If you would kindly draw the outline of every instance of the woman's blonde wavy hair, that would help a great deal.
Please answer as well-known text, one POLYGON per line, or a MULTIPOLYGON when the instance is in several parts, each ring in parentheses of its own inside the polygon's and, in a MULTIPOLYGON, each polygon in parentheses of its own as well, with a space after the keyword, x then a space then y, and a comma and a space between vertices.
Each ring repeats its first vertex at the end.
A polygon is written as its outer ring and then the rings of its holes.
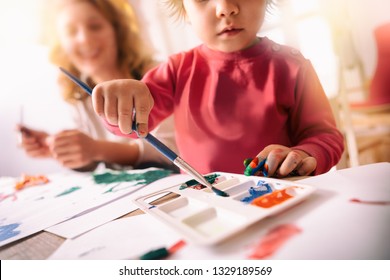
MULTIPOLYGON (((133 9, 127 0, 59 0, 55 5, 56 12, 64 4, 69 3, 69 1, 76 2, 88 2, 97 8, 107 20, 111 23, 114 28, 118 49, 118 60, 120 69, 126 73, 130 73, 135 79, 140 79, 145 71, 145 68, 153 62, 152 53, 144 44, 140 34, 139 25, 137 18, 133 9)), ((50 61, 55 65, 62 67, 78 77, 82 76, 80 72, 71 62, 63 50, 57 37, 51 44, 49 57, 50 61)), ((81 93, 79 89, 75 84, 61 73, 58 78, 58 82, 61 88, 62 94, 65 101, 72 103, 77 100, 85 98, 87 94, 83 92, 81 93)), ((91 87, 95 86, 95 82, 88 78, 87 82, 91 87)))

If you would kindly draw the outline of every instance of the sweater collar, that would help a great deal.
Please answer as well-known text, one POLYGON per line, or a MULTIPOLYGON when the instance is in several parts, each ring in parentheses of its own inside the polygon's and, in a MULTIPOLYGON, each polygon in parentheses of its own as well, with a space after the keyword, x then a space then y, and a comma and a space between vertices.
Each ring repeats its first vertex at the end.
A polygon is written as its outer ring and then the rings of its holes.
POLYGON ((212 60, 234 61, 239 60, 251 59, 263 53, 267 48, 270 44, 270 40, 266 37, 261 37, 259 41, 254 45, 246 49, 234 52, 230 52, 228 53, 210 49, 205 45, 203 44, 198 47, 199 52, 206 58, 212 60))

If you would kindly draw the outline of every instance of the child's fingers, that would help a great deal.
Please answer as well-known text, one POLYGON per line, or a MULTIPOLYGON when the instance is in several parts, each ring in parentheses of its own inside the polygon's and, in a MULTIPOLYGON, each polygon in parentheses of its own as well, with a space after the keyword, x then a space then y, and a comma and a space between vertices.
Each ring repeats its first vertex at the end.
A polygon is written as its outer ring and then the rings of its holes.
POLYGON ((97 115, 98 115, 101 117, 105 117, 104 114, 104 101, 103 90, 99 84, 93 89, 92 99, 92 103, 95 111, 97 115))
POLYGON ((316 168, 317 166, 317 162, 315 158, 313 157, 307 157, 302 160, 300 165, 297 169, 298 175, 303 176, 307 176, 311 174, 316 168))
POLYGON ((126 96, 122 96, 122 98, 118 100, 118 125, 122 133, 126 134, 130 134, 132 131, 132 127, 133 107, 133 101, 130 95, 124 95, 126 96))
POLYGON ((148 121, 150 112, 153 106, 153 99, 150 94, 149 90, 145 84, 138 84, 139 88, 137 90, 137 94, 134 99, 134 105, 136 113, 136 121, 138 132, 140 137, 145 137, 148 133, 148 121))
POLYGON ((92 100, 94 109, 97 114, 106 120, 109 124, 114 126, 118 125, 118 98, 117 94, 119 94, 120 87, 111 81, 107 81, 109 82, 104 82, 95 86, 92 93, 92 100))
POLYGON ((153 100, 148 88, 144 83, 134 80, 119 80, 104 82, 97 85, 93 90, 93 104, 95 112, 100 116, 104 118, 107 124, 106 124, 113 133, 118 133, 118 127, 122 134, 128 134, 132 132, 132 125, 133 109, 135 109, 138 132, 141 137, 145 137, 148 132, 148 120, 150 112, 153 106, 153 100), (119 126, 117 127, 109 127, 111 126, 119 126))
POLYGON ((114 125, 118 125, 118 102, 117 98, 113 97, 114 98, 106 98, 104 102, 104 114, 106 119, 109 124, 114 125))
POLYGON ((290 150, 288 149, 277 148, 272 150, 268 153, 267 159, 265 165, 265 169, 268 170, 268 176, 270 177, 274 176, 280 166, 288 154, 290 150))
POLYGON ((286 177, 287 176, 292 172, 297 169, 298 166, 301 166, 302 158, 302 156, 297 151, 293 150, 291 150, 287 155, 286 157, 280 166, 278 170, 278 176, 282 177, 286 177))

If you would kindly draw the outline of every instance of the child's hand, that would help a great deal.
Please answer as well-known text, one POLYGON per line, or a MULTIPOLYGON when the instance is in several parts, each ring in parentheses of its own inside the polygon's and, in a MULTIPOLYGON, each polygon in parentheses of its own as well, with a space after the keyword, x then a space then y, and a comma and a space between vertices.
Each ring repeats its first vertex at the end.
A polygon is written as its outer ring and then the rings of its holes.
POLYGON ((302 150, 293 150, 290 148, 280 145, 270 145, 266 147, 258 154, 256 159, 250 163, 246 165, 252 165, 252 168, 247 167, 245 174, 250 175, 249 172, 261 163, 264 164, 264 170, 265 176, 282 178, 282 177, 293 176, 306 176, 311 174, 315 170, 317 166, 317 162, 315 158, 310 156, 302 150))
MULTIPOLYGON (((93 104, 95 112, 106 120, 108 125, 119 127, 120 132, 124 134, 128 134, 132 132, 132 125, 133 109, 136 113, 136 121, 138 132, 141 137, 145 137, 148 133, 148 117, 154 103, 148 88, 144 83, 136 80, 127 79, 125 80, 115 80, 101 83, 96 86, 93 91, 93 104)), ((115 128, 109 126, 109 130, 115 132, 115 128)))

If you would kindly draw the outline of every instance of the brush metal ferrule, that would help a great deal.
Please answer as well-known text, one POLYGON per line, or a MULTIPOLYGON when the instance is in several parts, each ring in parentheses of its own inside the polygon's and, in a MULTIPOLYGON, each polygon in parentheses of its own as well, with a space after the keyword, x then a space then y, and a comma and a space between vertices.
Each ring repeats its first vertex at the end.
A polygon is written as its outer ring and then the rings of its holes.
POLYGON ((182 170, 191 175, 201 184, 204 185, 209 188, 212 189, 213 187, 206 179, 191 166, 181 158, 179 157, 178 157, 172 162, 182 170))

